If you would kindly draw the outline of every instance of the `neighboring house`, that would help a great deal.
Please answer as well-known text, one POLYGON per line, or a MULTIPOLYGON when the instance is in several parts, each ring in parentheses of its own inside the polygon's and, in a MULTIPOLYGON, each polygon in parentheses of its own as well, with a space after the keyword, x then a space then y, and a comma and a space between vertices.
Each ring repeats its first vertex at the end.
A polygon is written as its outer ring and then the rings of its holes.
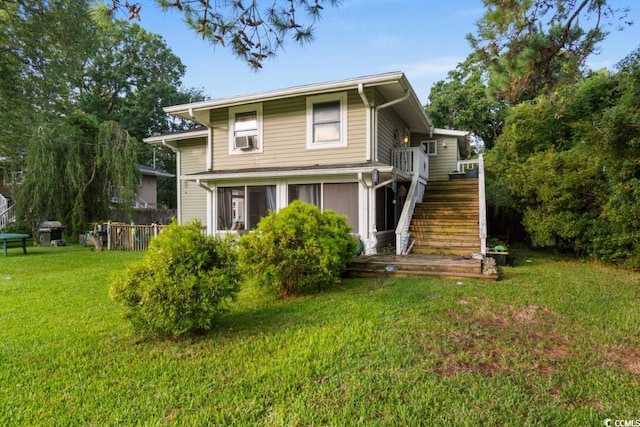
MULTIPOLYGON (((451 172, 473 162, 458 163, 470 155, 469 136, 467 132, 434 128, 407 79, 401 71, 339 81, 301 86, 248 95, 166 107, 167 113, 196 122, 205 127, 196 130, 146 138, 145 142, 169 147, 177 153, 178 193, 178 221, 183 223, 196 218, 202 220, 210 234, 233 230, 244 231, 253 229, 261 218, 271 211, 276 211, 297 199, 346 215, 347 221, 365 243, 367 253, 375 253, 377 248, 395 246, 398 254, 406 253, 411 241, 409 229, 415 206, 421 201, 427 182, 448 180, 451 172)), ((479 252, 481 248, 479 241, 470 252, 479 252)))
POLYGON ((137 168, 140 173, 140 189, 136 199, 135 208, 157 209, 157 177, 172 178, 176 175, 148 166, 138 164, 137 168))

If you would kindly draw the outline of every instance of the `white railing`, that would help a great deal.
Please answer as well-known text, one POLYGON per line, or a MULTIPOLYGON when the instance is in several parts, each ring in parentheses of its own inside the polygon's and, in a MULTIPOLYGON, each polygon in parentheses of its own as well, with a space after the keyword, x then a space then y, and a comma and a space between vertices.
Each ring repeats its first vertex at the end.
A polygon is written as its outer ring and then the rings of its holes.
POLYGON ((422 180, 418 175, 414 175, 412 181, 411 186, 407 195, 407 199, 405 203, 395 232, 396 236, 396 255, 405 255, 409 252, 410 246, 410 235, 409 230, 416 203, 422 200, 425 191, 426 181, 422 180))
POLYGON ((457 162, 457 171, 462 172, 477 171, 478 184, 479 206, 479 235, 481 242, 481 253, 486 254, 487 225, 486 212, 486 200, 485 179, 485 175, 483 154, 480 154, 477 159, 467 160, 457 162))
POLYGON ((428 157, 420 147, 407 147, 403 148, 393 148, 391 154, 391 164, 396 168, 412 176, 416 175, 425 180, 428 178, 429 166, 428 157))
POLYGON ((8 209, 8 201, 1 193, 0 195, 0 212, 3 212, 8 209))
POLYGON ((134 208, 148 208, 151 206, 145 200, 140 197, 138 197, 134 205, 134 208))
POLYGON ((15 214, 13 208, 13 204, 12 206, 5 208, 3 209, 5 210, 0 210, 0 230, 4 229, 9 223, 15 222, 15 214))
POLYGON ((480 154, 478 160, 478 180, 479 202, 479 234, 481 241, 481 253, 486 255, 487 224, 486 213, 486 202, 485 179, 485 175, 483 154, 480 154))
POLYGON ((460 172, 465 172, 476 169, 478 167, 479 163, 479 159, 473 159, 471 160, 466 160, 458 161, 457 164, 457 170, 460 172))

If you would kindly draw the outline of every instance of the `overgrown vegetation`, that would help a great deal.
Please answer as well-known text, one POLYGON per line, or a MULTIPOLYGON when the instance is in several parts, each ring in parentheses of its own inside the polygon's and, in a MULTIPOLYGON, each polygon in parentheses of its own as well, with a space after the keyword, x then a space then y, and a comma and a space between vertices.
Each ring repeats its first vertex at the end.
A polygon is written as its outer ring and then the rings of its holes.
MULTIPOLYGON (((640 267, 640 131, 640 49, 630 53, 613 72, 607 70, 593 71, 585 69, 584 64, 616 22, 623 28, 631 23, 626 19, 629 10, 616 7, 612 2, 591 0, 547 2, 506 2, 486 0, 484 16, 478 21, 476 34, 467 36, 475 51, 442 81, 433 86, 427 110, 438 127, 462 127, 484 140, 489 204, 520 217, 531 243, 539 247, 552 247, 636 268, 640 267)), ((509 234, 506 230, 489 230, 497 234, 509 234)))
POLYGON ((640 347, 639 274, 562 257, 511 250, 515 266, 503 269, 503 280, 493 283, 471 280, 421 279, 348 280, 327 292, 282 300, 251 286, 244 288, 206 336, 179 340, 140 340, 131 336, 131 329, 107 294, 112 273, 142 259, 143 253, 97 252, 78 246, 31 248, 25 257, 17 247, 0 263, 0 383, 0 425, 262 425, 603 425, 605 419, 635 419, 640 411, 640 347))
POLYGON ((579 253, 611 260, 621 260, 633 267, 640 267, 640 204, 640 113, 640 49, 621 62, 618 73, 598 72, 584 79, 578 84, 564 87, 552 94, 512 107, 502 135, 494 148, 487 156, 488 181, 495 203, 516 208, 523 214, 523 222, 536 245, 566 247, 579 253))
POLYGON ((316 207, 297 200, 276 213, 271 213, 260 221, 254 231, 243 236, 240 241, 239 253, 240 267, 246 277, 254 281, 260 286, 271 290, 283 297, 291 295, 308 293, 324 289, 338 282, 347 265, 354 256, 359 242, 350 234, 351 230, 344 217, 329 210, 322 212, 316 207))
POLYGON ((135 332, 142 335, 169 335, 177 337, 211 329, 217 316, 227 308, 227 304, 238 294, 240 284, 236 266, 236 252, 233 237, 222 238, 205 235, 199 222, 194 221, 186 225, 170 224, 151 242, 143 260, 129 267, 114 278, 109 295, 123 308, 126 318, 130 320, 135 332))

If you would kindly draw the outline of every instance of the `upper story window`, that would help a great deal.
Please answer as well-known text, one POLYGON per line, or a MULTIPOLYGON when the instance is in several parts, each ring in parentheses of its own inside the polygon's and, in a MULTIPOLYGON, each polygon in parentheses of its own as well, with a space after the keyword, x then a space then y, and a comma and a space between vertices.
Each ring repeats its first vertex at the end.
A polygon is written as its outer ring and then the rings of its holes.
POLYGON ((344 91, 343 93, 322 95, 315 96, 307 98, 307 149, 323 148, 347 147, 347 95, 344 91))
POLYGON ((239 154, 249 152, 262 152, 262 103, 235 107, 229 108, 229 154, 239 154))
POLYGON ((426 155, 431 156, 437 155, 437 140, 429 140, 425 141, 421 141, 421 144, 424 148, 426 155))

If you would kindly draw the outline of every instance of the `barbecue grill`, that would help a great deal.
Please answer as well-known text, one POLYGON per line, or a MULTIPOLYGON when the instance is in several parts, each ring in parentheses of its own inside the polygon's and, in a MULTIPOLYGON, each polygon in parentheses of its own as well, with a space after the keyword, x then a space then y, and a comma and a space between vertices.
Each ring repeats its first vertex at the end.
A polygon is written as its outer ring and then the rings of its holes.
POLYGON ((60 221, 45 221, 40 224, 38 231, 38 239, 39 243, 43 246, 65 246, 66 242, 62 239, 64 227, 60 221))

